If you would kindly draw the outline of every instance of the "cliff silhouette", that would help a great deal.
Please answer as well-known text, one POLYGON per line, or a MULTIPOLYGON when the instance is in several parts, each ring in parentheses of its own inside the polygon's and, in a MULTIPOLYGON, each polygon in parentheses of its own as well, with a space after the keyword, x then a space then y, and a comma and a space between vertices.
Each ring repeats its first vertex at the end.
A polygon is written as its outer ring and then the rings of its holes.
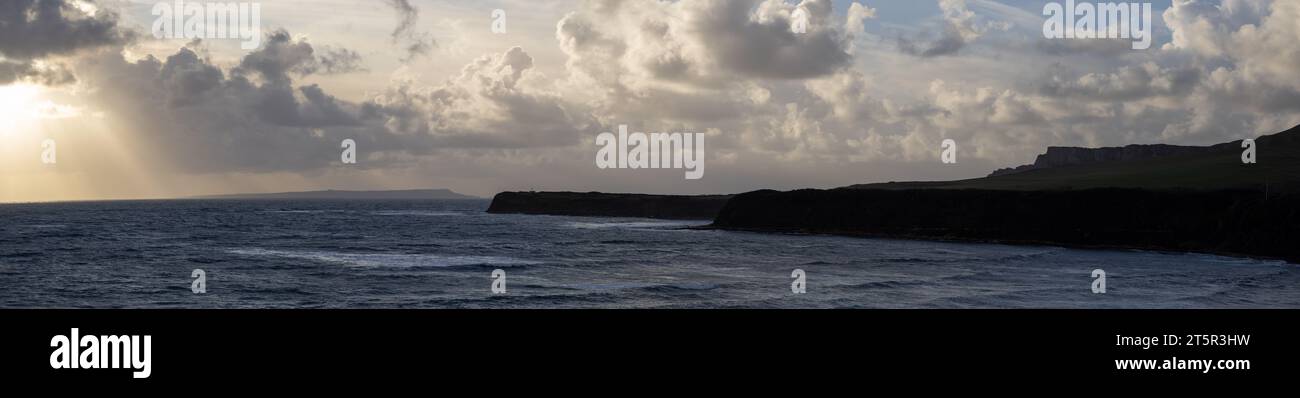
POLYGON ((757 191, 734 195, 686 196, 585 193, 508 192, 497 195, 488 212, 665 218, 713 218, 711 228, 756 231, 811 233, 914 239, 953 240, 1102 248, 1124 248, 1208 253, 1277 258, 1300 263, 1300 192, 1300 131, 1300 127, 1255 139, 1256 164, 1242 163, 1242 140, 1209 146, 1137 145, 1109 148, 1051 147, 1031 164, 997 171, 986 177, 954 181, 863 184, 829 190, 757 191))
POLYGON ((1038 157, 1034 164, 996 172, 988 177, 956 181, 865 184, 830 190, 760 191, 736 195, 720 212, 713 224, 715 228, 769 231, 839 234, 920 239, 940 239, 1111 248, 1129 248, 1225 254, 1278 258, 1300 263, 1300 245, 1294 242, 1300 234, 1300 127, 1256 139, 1256 164, 1242 163, 1242 140, 1204 147, 1151 145, 1116 148, 1055 148, 1038 157))

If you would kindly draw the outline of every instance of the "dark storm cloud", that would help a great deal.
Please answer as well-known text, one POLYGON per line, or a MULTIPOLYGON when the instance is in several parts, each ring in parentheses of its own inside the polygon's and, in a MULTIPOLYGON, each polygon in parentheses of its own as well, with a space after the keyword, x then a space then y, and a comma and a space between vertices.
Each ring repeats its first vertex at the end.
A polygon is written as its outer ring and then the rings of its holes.
POLYGON ((130 32, 120 29, 117 24, 117 15, 108 11, 101 11, 92 17, 62 0, 3 0, 0 4, 0 54, 9 60, 30 60, 55 55, 66 55, 82 49, 124 44, 134 36, 130 32))
POLYGON ((53 56, 70 55, 84 49, 122 45, 134 37, 131 31, 120 29, 117 24, 117 15, 104 10, 91 17, 63 0, 0 0, 0 84, 9 84, 23 79, 46 85, 58 85, 74 82, 75 78, 69 70, 60 66, 39 66, 34 61, 53 56))

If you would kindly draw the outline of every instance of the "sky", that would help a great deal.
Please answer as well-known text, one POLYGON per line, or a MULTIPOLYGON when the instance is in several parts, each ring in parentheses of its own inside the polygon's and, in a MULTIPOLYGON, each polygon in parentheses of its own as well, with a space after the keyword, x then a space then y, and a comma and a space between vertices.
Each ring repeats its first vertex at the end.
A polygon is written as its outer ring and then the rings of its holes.
POLYGON ((243 49, 239 38, 156 38, 155 1, 7 0, 0 2, 0 202, 159 198, 229 193, 340 189, 444 188, 485 198, 505 190, 557 190, 689 194, 734 193, 760 189, 828 188, 870 182, 976 178, 1003 167, 1030 163, 1049 146, 1110 146, 1158 143, 1204 145, 1279 132, 1300 122, 1300 1, 1178 0, 1153 2, 1153 44, 1134 50, 1129 39, 1052 39, 1044 36, 1044 1, 928 0, 591 0, 446 1, 436 0, 277 0, 261 1, 257 48, 243 49), (705 134, 705 171, 700 179, 684 179, 682 170, 597 168, 597 136, 622 126, 633 132, 676 132, 705 134), (343 139, 356 142, 356 163, 341 161, 343 139), (956 164, 940 162, 945 139, 956 144, 956 164), (807 30, 796 33, 791 21, 806 14, 807 30))

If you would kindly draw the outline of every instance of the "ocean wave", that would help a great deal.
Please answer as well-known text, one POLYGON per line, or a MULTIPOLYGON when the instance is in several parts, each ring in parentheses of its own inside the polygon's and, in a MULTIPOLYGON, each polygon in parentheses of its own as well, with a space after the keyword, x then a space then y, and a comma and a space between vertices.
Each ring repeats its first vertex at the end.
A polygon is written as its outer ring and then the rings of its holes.
POLYGON ((28 225, 23 225, 19 227, 23 227, 35 229, 60 229, 68 227, 66 224, 30 224, 28 225))
POLYGON ((985 261, 998 262, 1035 260, 1041 257, 1047 256, 1059 253, 1066 249, 1060 248, 1053 248, 1051 249, 1033 252, 994 256, 986 258, 985 261))
POLYGON ((421 217, 444 216, 465 216, 467 213, 447 211, 433 211, 411 210, 394 210, 392 211, 380 211, 370 212, 374 215, 389 216, 414 216, 421 217))
POLYGON ((629 289, 642 289, 656 286, 655 284, 626 282, 613 282, 611 283, 578 283, 567 286, 565 288, 588 291, 613 291, 629 289))
POLYGON ((689 292, 698 292, 715 290, 721 288, 723 285, 707 282, 699 282, 695 283, 657 284, 640 288, 639 289, 647 292, 664 293, 689 292))
POLYGON ((35 257, 41 255, 41 252, 29 251, 19 251, 15 252, 0 253, 0 258, 22 258, 35 257))
POLYGON ((346 210, 263 210, 262 213, 275 213, 298 214, 304 214, 327 213, 331 213, 346 212, 346 210))
POLYGON ((876 262, 887 263, 932 263, 949 262, 962 261, 959 259, 949 259, 947 260, 941 259, 923 258, 917 257, 893 257, 889 258, 884 258, 872 260, 876 262))
POLYGON ((529 295, 513 294, 467 297, 437 298, 425 301, 420 305, 438 308, 546 308, 550 309, 571 307, 576 308, 613 308, 620 307, 619 303, 620 297, 610 292, 587 292, 578 294, 570 293, 529 295))
POLYGON ((866 282, 850 285, 849 286, 850 288, 871 289, 892 289, 915 286, 922 286, 933 283, 931 282, 916 280, 885 280, 883 281, 878 281, 866 282))
POLYGON ((492 256, 469 256, 428 254, 356 253, 313 251, 286 251, 257 248, 228 249, 227 253, 255 257, 273 257, 299 259, 361 267, 394 267, 401 268, 475 266, 479 265, 498 266, 515 266, 540 264, 540 262, 508 257, 492 256))
POLYGON ((597 243, 604 244, 609 244, 613 245, 618 244, 636 244, 640 242, 632 240, 625 240, 615 239, 613 240, 602 240, 597 243))
POLYGON ((1197 262, 1212 264, 1218 266, 1266 266, 1284 268, 1290 265, 1285 260, 1276 260, 1234 257, 1221 256, 1213 254, 1193 253, 1182 253, 1181 256, 1187 257, 1197 262))

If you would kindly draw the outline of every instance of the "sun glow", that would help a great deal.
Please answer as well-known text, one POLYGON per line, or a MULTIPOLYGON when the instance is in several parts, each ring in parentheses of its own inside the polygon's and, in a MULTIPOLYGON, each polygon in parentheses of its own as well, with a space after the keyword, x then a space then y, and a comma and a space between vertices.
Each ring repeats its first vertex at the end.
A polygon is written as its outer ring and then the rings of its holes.
POLYGON ((27 84, 0 85, 0 136, 5 136, 16 133, 22 127, 35 118, 35 112, 42 89, 40 86, 27 84))

